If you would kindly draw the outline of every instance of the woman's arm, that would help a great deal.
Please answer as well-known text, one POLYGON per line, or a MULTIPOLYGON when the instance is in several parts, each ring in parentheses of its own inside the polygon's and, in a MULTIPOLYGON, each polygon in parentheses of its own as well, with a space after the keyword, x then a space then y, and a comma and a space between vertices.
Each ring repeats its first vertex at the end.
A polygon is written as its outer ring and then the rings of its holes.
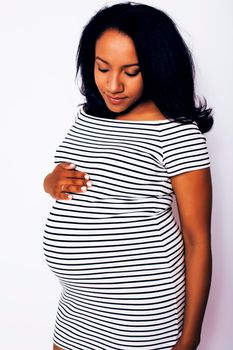
POLYGON ((210 171, 208 167, 208 169, 197 170, 172 177, 172 184, 176 197, 178 208, 185 249, 186 292, 183 331, 180 339, 173 350, 195 350, 199 344, 202 324, 210 287, 211 275, 211 245, 210 232, 211 218, 212 196, 212 191, 210 171))
POLYGON ((45 192, 49 193, 52 197, 58 200, 67 200, 72 199, 72 195, 68 193, 70 192, 77 193, 82 192, 80 193, 86 192, 86 190, 92 186, 92 184, 87 173, 77 170, 76 169, 74 164, 66 163, 60 163, 55 167, 51 173, 46 176, 43 183, 45 192))

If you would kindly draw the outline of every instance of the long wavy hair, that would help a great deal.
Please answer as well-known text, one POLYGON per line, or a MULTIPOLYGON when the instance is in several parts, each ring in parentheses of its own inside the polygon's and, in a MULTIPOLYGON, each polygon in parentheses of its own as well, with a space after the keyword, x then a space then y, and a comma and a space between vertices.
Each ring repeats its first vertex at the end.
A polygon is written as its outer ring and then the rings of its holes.
POLYGON ((162 11, 150 6, 133 2, 121 3, 109 7, 105 7, 98 11, 90 20, 84 28, 81 36, 76 57, 77 65, 76 78, 81 75, 81 92, 85 97, 85 103, 84 108, 87 113, 106 118, 116 118, 116 113, 110 111, 107 107, 95 84, 94 75, 95 48, 96 42, 101 35, 108 29, 115 29, 127 35, 133 40, 137 54, 140 68, 144 85, 144 90, 143 97, 148 100, 152 100, 163 114, 166 117, 182 123, 189 123, 196 121, 201 132, 207 132, 213 125, 212 109, 207 107, 207 103, 205 98, 201 99, 196 96, 195 92, 194 79, 195 73, 193 59, 190 51, 179 32, 176 25, 170 17, 162 11))

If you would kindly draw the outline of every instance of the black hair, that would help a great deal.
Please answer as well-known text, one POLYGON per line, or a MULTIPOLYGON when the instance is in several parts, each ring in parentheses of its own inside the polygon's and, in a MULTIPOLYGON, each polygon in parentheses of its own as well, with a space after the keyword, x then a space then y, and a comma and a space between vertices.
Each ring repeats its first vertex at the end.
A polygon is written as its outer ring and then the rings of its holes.
POLYGON ((191 53, 180 34, 173 20, 166 14, 162 11, 148 5, 140 4, 133 2, 121 3, 108 7, 104 7, 95 14, 84 28, 81 37, 77 53, 77 67, 76 78, 80 72, 82 81, 81 92, 86 97, 86 102, 84 107, 86 112, 100 117, 115 118, 117 113, 112 112, 107 108, 103 99, 99 92, 94 79, 95 44, 98 38, 108 29, 114 29, 127 35, 133 40, 137 54, 140 68, 144 85, 144 96, 148 99, 153 101, 165 117, 184 123, 189 123, 196 121, 202 133, 209 130, 213 124, 212 109, 207 107, 206 99, 201 100, 195 96, 194 79, 195 72, 191 53))

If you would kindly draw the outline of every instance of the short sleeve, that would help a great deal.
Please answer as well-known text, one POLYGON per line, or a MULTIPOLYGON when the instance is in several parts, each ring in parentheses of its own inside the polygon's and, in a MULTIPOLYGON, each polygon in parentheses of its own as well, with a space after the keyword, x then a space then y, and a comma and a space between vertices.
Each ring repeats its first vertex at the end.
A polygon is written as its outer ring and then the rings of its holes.
POLYGON ((206 143, 206 139, 200 131, 198 127, 194 122, 190 124, 183 124, 175 122, 163 131, 162 137, 163 159, 163 164, 166 169, 169 176, 170 177, 183 173, 194 170, 206 168, 210 166, 209 156, 206 143))

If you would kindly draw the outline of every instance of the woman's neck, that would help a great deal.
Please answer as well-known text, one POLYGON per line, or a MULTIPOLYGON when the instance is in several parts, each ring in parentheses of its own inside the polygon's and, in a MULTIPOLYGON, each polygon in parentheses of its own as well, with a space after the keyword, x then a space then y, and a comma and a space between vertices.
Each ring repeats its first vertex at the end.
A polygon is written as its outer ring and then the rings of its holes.
POLYGON ((142 102, 136 106, 131 110, 125 114, 121 114, 120 116, 116 117, 116 119, 123 120, 146 120, 144 121, 162 120, 166 119, 165 117, 160 111, 153 101, 144 101, 146 102, 142 102))

